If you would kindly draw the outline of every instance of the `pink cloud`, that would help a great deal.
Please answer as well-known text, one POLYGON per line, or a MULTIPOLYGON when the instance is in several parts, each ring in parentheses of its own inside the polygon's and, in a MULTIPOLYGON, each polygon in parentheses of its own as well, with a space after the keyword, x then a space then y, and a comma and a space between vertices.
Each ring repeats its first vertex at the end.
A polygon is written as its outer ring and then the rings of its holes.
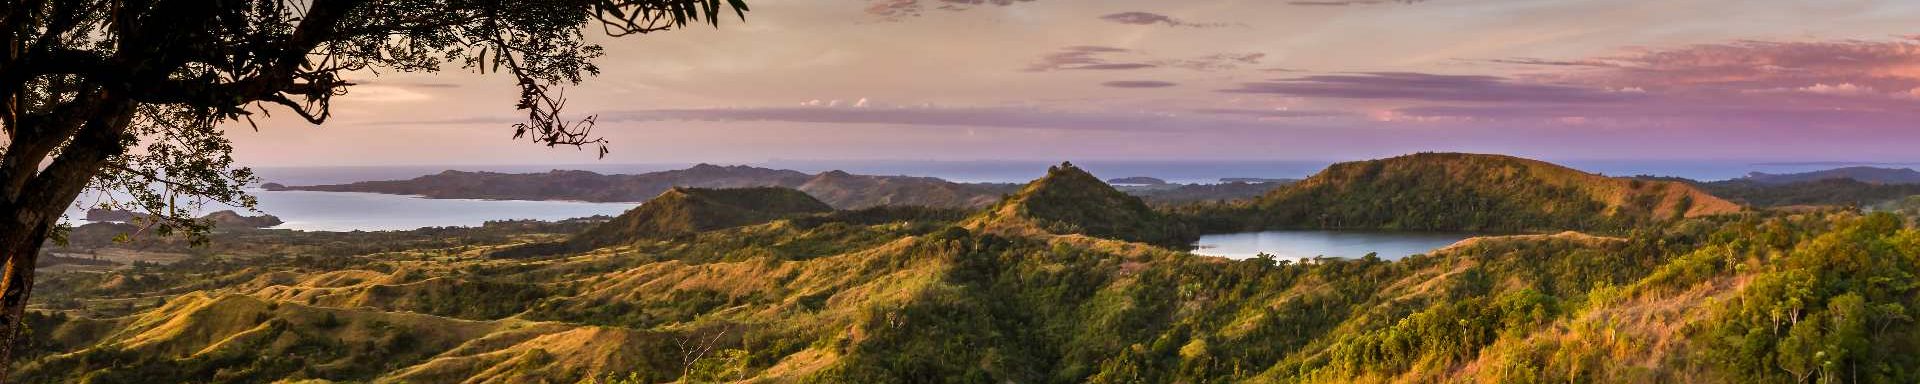
POLYGON ((1614 88, 1627 87, 1673 91, 1794 89, 1821 85, 1838 86, 1845 84, 1855 87, 1885 90, 1906 90, 1920 87, 1920 40, 1903 39, 1888 41, 1851 40, 1810 42, 1741 41, 1728 43, 1695 45, 1663 50, 1645 49, 1630 54, 1561 61, 1534 59, 1498 60, 1503 63, 1551 66, 1564 69, 1534 76, 1536 80, 1573 83, 1614 88))
POLYGON ((1378 72, 1371 73, 1316 75, 1243 84, 1239 87, 1221 91, 1229 93, 1266 94, 1320 98, 1398 100, 1425 102, 1482 102, 1561 103, 1615 102, 1640 97, 1636 94, 1586 87, 1518 81, 1504 77, 1469 75, 1450 75, 1403 72, 1378 72))
MULTIPOLYGON (((906 18, 920 16, 926 5, 922 4, 923 0, 873 0, 866 9, 866 13, 891 20, 900 20, 906 18)), ((948 11, 961 11, 984 5, 1005 6, 1023 2, 1031 2, 1035 0, 924 0, 928 3, 933 3, 935 8, 948 11)))

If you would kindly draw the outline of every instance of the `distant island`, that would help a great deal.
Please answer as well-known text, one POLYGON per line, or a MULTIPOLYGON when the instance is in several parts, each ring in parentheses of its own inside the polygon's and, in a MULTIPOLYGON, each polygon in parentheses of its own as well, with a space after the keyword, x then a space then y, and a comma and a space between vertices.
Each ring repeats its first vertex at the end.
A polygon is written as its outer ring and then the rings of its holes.
POLYGON ((1920 172, 1909 168, 1887 168, 1860 166, 1856 166, 1809 172, 1781 174, 1773 174, 1758 172, 1754 172, 1739 180, 1743 180, 1767 184, 1783 184, 1820 181, 1834 179, 1850 179, 1866 183, 1877 184, 1920 184, 1920 172))
POLYGON ((1110 179, 1106 181, 1109 184, 1154 185, 1163 185, 1169 183, 1165 180, 1153 177, 1138 176, 1134 177, 1127 177, 1110 179))
POLYGON ((797 171, 744 166, 726 166, 699 164, 687 169, 635 174, 602 174, 588 171, 568 170, 521 174, 486 172, 447 171, 406 180, 370 181, 330 185, 289 186, 270 183, 262 186, 270 191, 288 190, 398 194, 440 199, 557 200, 599 202, 641 202, 655 197, 675 187, 718 188, 784 187, 801 190, 838 209, 856 209, 885 205, 913 205, 962 208, 978 208, 991 204, 1016 186, 1009 184, 963 184, 927 177, 856 175, 841 171, 830 171, 812 175, 797 171))
MULTIPOLYGON (((222 210, 207 214, 198 219, 204 222, 209 223, 220 229, 248 228, 252 229, 273 227, 285 223, 282 219, 273 215, 247 216, 232 210, 222 210)), ((93 208, 86 212, 84 218, 88 221, 95 222, 128 223, 144 220, 149 214, 120 210, 93 208)))
POLYGON ((1300 181, 1297 179, 1271 178, 1255 178, 1242 177, 1238 178, 1220 178, 1219 180, 1223 183, 1251 183, 1255 184, 1264 183, 1290 183, 1300 181))
MULTIPOLYGON (((612 202, 645 202, 675 187, 722 188, 784 187, 799 190, 837 209, 860 209, 882 206, 920 206, 940 208, 983 208, 1020 189, 1023 185, 1008 183, 959 183, 932 177, 860 175, 837 170, 811 174, 797 171, 747 166, 698 165, 685 169, 636 174, 605 174, 575 170, 555 170, 543 173, 514 173, 449 171, 403 180, 367 181, 344 184, 293 186, 276 183, 264 183, 261 188, 271 191, 355 192, 422 196, 435 199, 467 199, 612 202)), ((1131 185, 1120 190, 1159 203, 1248 199, 1281 185, 1277 183, 1174 184, 1152 177, 1131 177, 1109 180, 1113 184, 1131 185)))

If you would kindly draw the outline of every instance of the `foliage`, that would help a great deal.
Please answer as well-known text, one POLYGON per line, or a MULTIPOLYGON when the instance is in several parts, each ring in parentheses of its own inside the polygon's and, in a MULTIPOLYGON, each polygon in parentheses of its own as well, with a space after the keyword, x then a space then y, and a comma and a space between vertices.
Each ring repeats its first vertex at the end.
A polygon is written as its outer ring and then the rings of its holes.
POLYGON ((1830 205, 1864 207, 1920 194, 1920 184, 1876 184, 1841 178, 1778 184, 1762 183, 1740 179, 1700 184, 1702 188, 1718 196, 1760 207, 1773 207, 1803 205, 1830 205))
MULTIPOLYGON (((117 298, 213 291, 269 292, 249 283, 291 274, 296 282, 346 269, 406 287, 429 279, 456 280, 459 286, 418 304, 333 308, 328 302, 279 304, 280 311, 326 310, 339 317, 282 315, 286 334, 345 334, 408 335, 441 347, 385 349, 318 341, 272 356, 150 356, 125 351, 114 332, 128 326, 77 316, 44 316, 33 328, 54 335, 25 369, 30 382, 201 374, 243 381, 289 379, 390 380, 433 356, 536 356, 437 368, 468 375, 510 373, 527 380, 764 381, 837 382, 1737 382, 1911 382, 1920 378, 1920 323, 1916 323, 1920 232, 1892 214, 1766 212, 1650 222, 1607 237, 1567 234, 1482 238, 1446 250, 1400 259, 1224 260, 1111 240, 968 230, 943 210, 887 208, 813 215, 537 260, 445 258, 429 262, 396 253, 345 257, 337 265, 301 264, 291 258, 197 259, 112 273, 142 277, 122 290, 74 294, 81 314, 117 298), (518 311, 491 333, 473 334, 393 323, 391 333, 373 332, 364 318, 410 312, 483 320, 518 311), (588 327, 640 334, 603 350, 541 340, 588 327), (684 355, 664 340, 694 340, 703 354, 684 355)), ((165 314, 158 308, 131 311, 140 316, 165 314)), ((78 278, 63 286, 89 286, 78 278)))
POLYGON ((1319 174, 1246 203, 1201 204, 1181 210, 1210 231, 1282 228, 1386 229, 1397 230, 1454 230, 1499 232, 1518 232, 1538 230, 1573 230, 1620 231, 1649 222, 1737 211, 1738 207, 1678 183, 1606 178, 1542 162, 1497 155, 1426 153, 1379 160, 1335 164, 1319 174))
POLYGON ((1046 176, 1036 180, 970 221, 973 227, 1001 231, 1038 231, 1057 234, 1075 234, 1140 242, 1175 247, 1185 247, 1198 238, 1198 232, 1190 225, 1173 216, 1154 210, 1139 198, 1121 192, 1071 163, 1050 167, 1046 176))

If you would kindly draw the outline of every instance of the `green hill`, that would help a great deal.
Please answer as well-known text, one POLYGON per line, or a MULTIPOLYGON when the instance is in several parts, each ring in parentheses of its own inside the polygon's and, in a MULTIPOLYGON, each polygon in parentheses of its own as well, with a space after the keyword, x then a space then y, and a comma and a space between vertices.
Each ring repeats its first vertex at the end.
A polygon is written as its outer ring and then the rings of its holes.
POLYGON ((1018 234, 1074 234, 1155 244, 1185 246, 1197 238, 1197 232, 1190 226, 1173 217, 1155 211, 1139 198, 1119 191, 1087 172, 1069 163, 1049 168, 1047 175, 1028 184, 1017 193, 1008 197, 985 212, 967 221, 966 226, 971 229, 1018 234))
POLYGON ((1616 229, 1643 222, 1739 212, 1739 206, 1682 183, 1604 177, 1544 162, 1508 156, 1452 153, 1424 153, 1384 159, 1336 164, 1299 183, 1270 192, 1251 203, 1253 225, 1260 227, 1329 228, 1366 228, 1416 230, 1518 231, 1548 229, 1616 229))
POLYGON ((642 239, 656 239, 687 235, 699 232, 759 223, 801 215, 834 211, 831 207, 800 191, 775 187, 728 189, 709 189, 676 187, 609 221, 573 237, 568 243, 573 249, 587 249, 626 243, 642 239))
POLYGON ((919 206, 979 209, 993 204, 1003 193, 998 184, 963 184, 930 177, 856 175, 837 170, 817 174, 795 188, 840 209, 862 209, 881 206, 919 206))
MULTIPOLYGON (((27 318, 34 335, 9 383, 174 382, 571 383, 608 376, 646 382, 1368 383, 1916 382, 1920 360, 1920 232, 1898 216, 1837 211, 1700 217, 1609 236, 1568 233, 1482 237, 1406 259, 1227 260, 1121 241, 1040 231, 1037 223, 1113 219, 1095 208, 1145 216, 1078 177, 1079 170, 1064 166, 998 207, 1014 214, 981 213, 966 223, 976 230, 951 227, 946 215, 871 210, 872 219, 827 220, 846 212, 714 230, 609 252, 582 252, 535 260, 474 257, 487 248, 523 241, 515 237, 332 257, 208 257, 110 270, 45 273, 42 294, 27 318), (1065 212, 1043 210, 1039 205, 1083 203, 1102 201, 1065 212)), ((339 243, 379 242, 363 232, 339 243)))

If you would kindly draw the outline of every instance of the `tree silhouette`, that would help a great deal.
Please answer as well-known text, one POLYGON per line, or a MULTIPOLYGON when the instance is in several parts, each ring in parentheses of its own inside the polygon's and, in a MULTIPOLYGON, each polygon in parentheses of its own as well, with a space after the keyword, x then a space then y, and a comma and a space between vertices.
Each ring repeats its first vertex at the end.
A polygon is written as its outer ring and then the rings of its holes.
POLYGON ((102 205, 140 209, 153 214, 147 227, 161 234, 181 232, 198 237, 208 226, 187 216, 196 205, 209 200, 250 209, 255 202, 241 188, 256 180, 250 170, 235 165, 222 126, 288 111, 313 125, 328 121, 330 102, 354 85, 346 76, 357 71, 435 72, 450 64, 469 71, 510 73, 521 90, 516 108, 526 113, 526 120, 513 125, 515 137, 550 146, 594 147, 604 157, 606 141, 592 135, 593 117, 571 120, 560 117, 566 101, 554 87, 575 83, 599 71, 592 62, 602 49, 584 40, 584 32, 595 26, 610 36, 645 34, 704 22, 717 26, 721 16, 744 17, 745 3, 735 0, 0 0, 0 126, 4 127, 5 149, 0 154, 0 255, 5 261, 0 293, 0 376, 22 336, 19 331, 40 246, 58 233, 59 218, 81 193, 92 190, 115 197, 102 205))

